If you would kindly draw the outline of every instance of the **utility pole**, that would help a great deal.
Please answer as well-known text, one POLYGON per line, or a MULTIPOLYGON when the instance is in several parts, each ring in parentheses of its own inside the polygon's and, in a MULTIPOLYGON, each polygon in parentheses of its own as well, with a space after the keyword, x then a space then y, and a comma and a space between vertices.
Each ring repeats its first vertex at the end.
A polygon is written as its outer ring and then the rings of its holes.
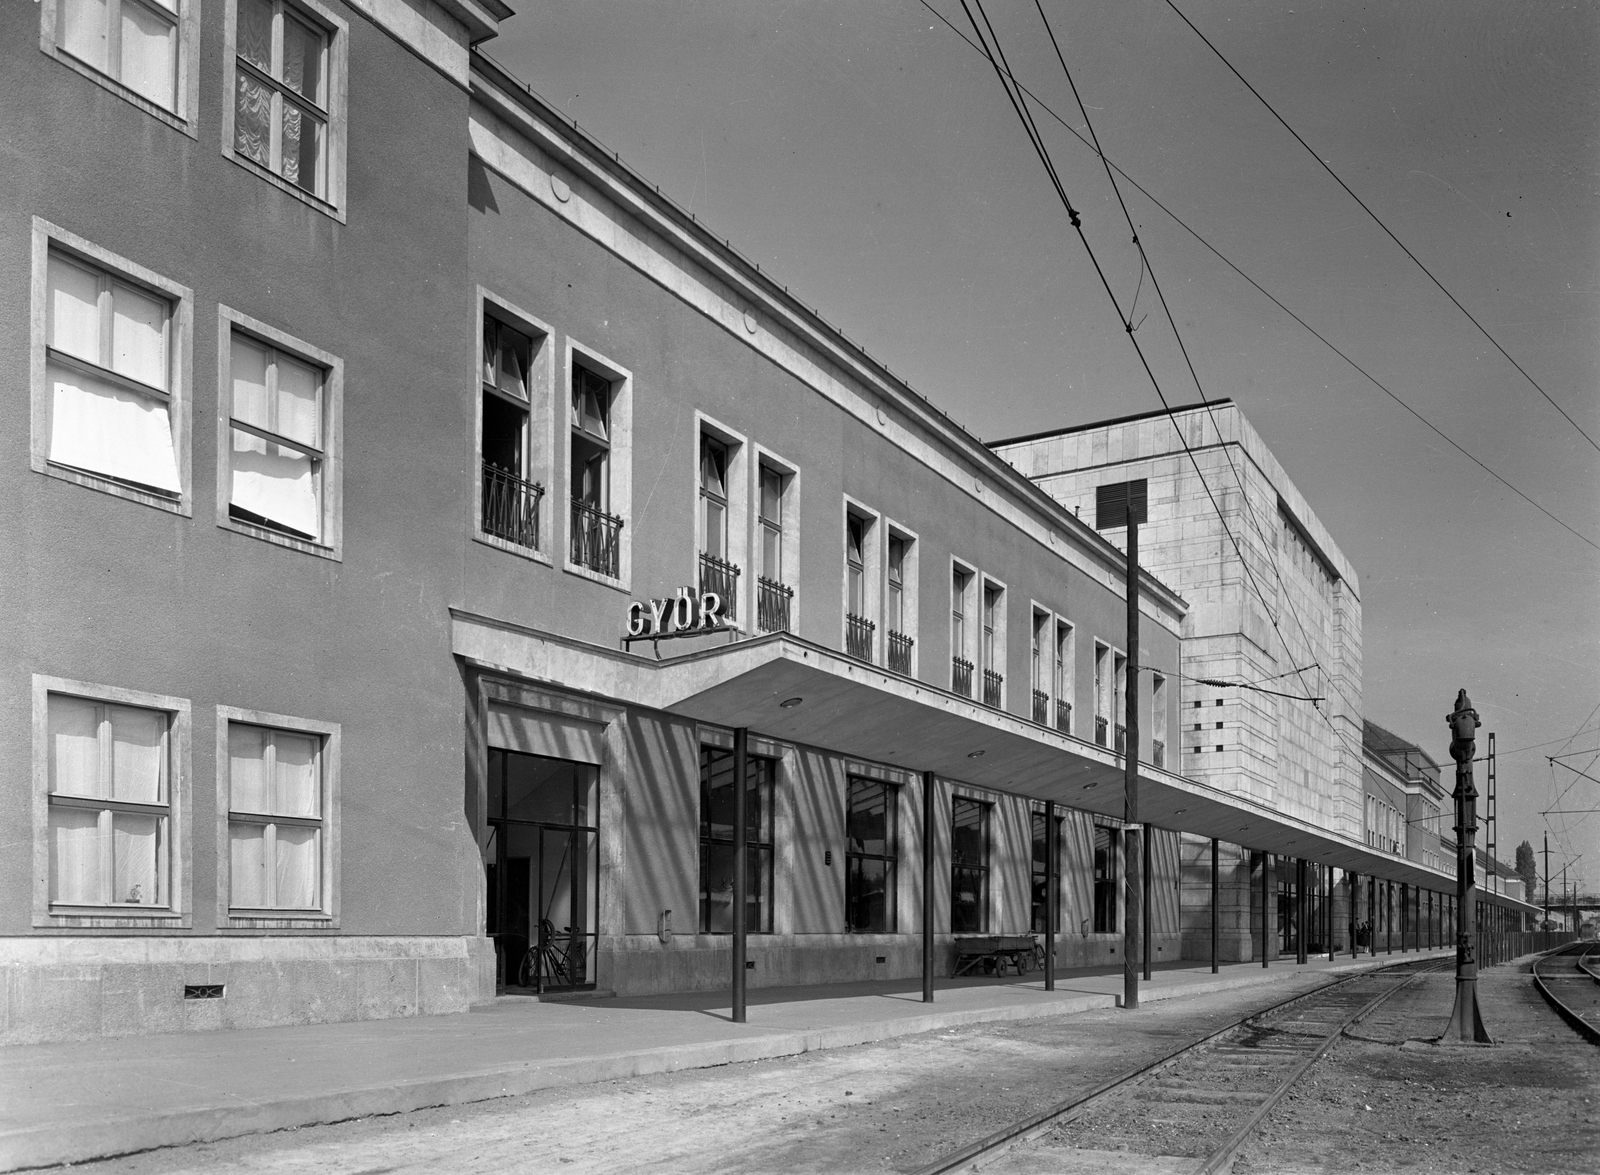
POLYGON ((1144 858, 1138 803, 1139 705, 1139 584, 1138 525, 1147 520, 1147 478, 1096 487, 1096 530, 1126 527, 1126 666, 1124 764, 1124 826, 1123 841, 1125 868, 1124 911, 1124 1009, 1138 1008, 1140 962, 1143 954, 1144 874, 1149 864, 1144 858))
POLYGON ((1457 842, 1457 899, 1459 911, 1457 933, 1456 997, 1445 1038, 1478 1043, 1492 1043, 1483 1022, 1476 993, 1477 966, 1472 941, 1476 903, 1473 841, 1476 831, 1476 793, 1472 779, 1472 762, 1476 747, 1474 733, 1481 723, 1463 688, 1458 693, 1454 709, 1445 719, 1452 733, 1449 751, 1456 764, 1456 785, 1454 793, 1457 842))
POLYGON ((1543 853, 1545 860, 1545 883, 1544 922, 1550 922, 1550 877, 1548 831, 1545 831, 1543 839, 1544 844, 1543 853))
POLYGON ((1486 763, 1486 844, 1487 858, 1486 863, 1491 893, 1500 893, 1496 855, 1497 844, 1496 765, 1495 732, 1490 732, 1487 737, 1488 747, 1486 763))

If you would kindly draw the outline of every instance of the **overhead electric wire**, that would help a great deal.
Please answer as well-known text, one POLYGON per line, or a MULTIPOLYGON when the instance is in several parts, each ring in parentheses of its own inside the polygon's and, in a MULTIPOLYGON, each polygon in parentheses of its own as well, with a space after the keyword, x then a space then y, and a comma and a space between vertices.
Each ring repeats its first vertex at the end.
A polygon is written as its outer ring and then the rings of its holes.
MULTIPOLYGON (((1114 163, 1052 108, 1018 80, 1011 78, 1018 89, 1084 145, 1101 156, 1102 160, 1212 254, 1352 368, 1448 444, 1520 498, 1587 545, 1600 551, 1600 544, 1574 528, 1515 485, 1434 424, 1232 261, 1118 164, 1114 163)), ((985 50, 952 23, 927 0, 918 1, 975 51, 988 56, 985 50)))
POLYGON ((1502 356, 1539 392, 1596 451, 1600 453, 1600 446, 1534 378, 1506 350, 1482 324, 1401 240, 1282 116, 1214 44, 1177 6, 1174 0, 1164 0, 1168 5, 1283 127, 1433 283, 1467 318, 1502 356))
MULTIPOLYGON (((1141 261, 1141 286, 1144 273, 1149 273, 1150 280, 1218 439, 1219 445, 1240 492, 1247 518, 1266 551, 1284 601, 1289 607, 1310 655, 1315 656, 1315 649, 1273 553, 1273 543, 1269 541, 1255 513, 1242 477, 1223 438, 1214 413, 1165 295, 1120 189, 1065 59, 1052 25, 1039 0, 1035 4, 1067 81, 1080 110, 1094 150, 1101 160, 1141 261)), ((1157 393, 1223 528, 1233 546, 1253 589, 1292 663, 1295 657, 1272 609, 1221 510, 1171 409, 1157 383, 1157 393)), ((1359 761, 1361 754, 1318 704, 1323 698, 1313 697, 1314 692, 1305 680, 1303 670, 1294 670, 1306 695, 1338 741, 1359 761)), ((1359 711, 1330 676, 1329 681, 1347 707, 1347 714, 1359 711)), ((1133 333, 1131 316, 1125 323, 1131 340, 1133 333)))

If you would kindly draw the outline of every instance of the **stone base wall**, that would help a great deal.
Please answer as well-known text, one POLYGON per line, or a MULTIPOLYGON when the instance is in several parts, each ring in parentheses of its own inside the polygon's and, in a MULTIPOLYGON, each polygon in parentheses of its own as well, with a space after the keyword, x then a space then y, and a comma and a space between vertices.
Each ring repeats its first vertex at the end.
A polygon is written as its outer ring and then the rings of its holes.
POLYGON ((35 937, 0 939, 0 1044, 23 1044, 157 1033, 235 1029, 459 1012, 494 995, 494 953, 491 941, 480 937, 309 936, 301 937, 35 937), (185 999, 185 985, 222 985, 222 998, 185 999))

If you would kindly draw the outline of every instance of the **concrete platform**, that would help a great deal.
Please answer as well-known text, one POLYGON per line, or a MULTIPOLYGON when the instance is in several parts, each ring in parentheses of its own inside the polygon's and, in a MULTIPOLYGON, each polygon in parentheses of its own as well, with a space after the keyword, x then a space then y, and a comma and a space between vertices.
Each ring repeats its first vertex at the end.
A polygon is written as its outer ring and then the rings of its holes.
MULTIPOLYGON (((555 1003, 511 996, 464 1014, 222 1032, 142 1036, 0 1049, 0 1171, 100 1158, 158 1147, 520 1094, 543 1088, 775 1057, 973 1024, 1054 1016, 1115 1005, 1123 988, 1120 969, 1063 973, 1050 993, 1038 977, 940 981, 933 1005, 921 1003, 919 985, 897 982, 753 990, 746 1024, 732 1024, 725 993, 555 1003)), ((1227 965, 1217 976, 1206 965, 1160 964, 1142 991, 1143 1003, 1277 983, 1310 972, 1341 972, 1420 956, 1414 953, 1350 959, 1227 965)))

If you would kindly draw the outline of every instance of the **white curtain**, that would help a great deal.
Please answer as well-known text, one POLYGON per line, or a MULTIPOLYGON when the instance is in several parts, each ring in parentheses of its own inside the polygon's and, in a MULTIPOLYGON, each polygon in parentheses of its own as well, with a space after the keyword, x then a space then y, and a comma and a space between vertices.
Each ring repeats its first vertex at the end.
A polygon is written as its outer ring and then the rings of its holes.
POLYGON ((80 905, 100 904, 105 900, 100 890, 102 839, 99 824, 99 813, 91 809, 51 807, 49 818, 52 865, 50 877, 50 900, 57 903, 80 905))
POLYGON ((276 830, 276 896, 276 906, 288 909, 312 909, 318 906, 319 845, 320 834, 318 829, 300 826, 277 825, 276 830))
POLYGON ((165 391, 168 385, 166 351, 167 304, 121 284, 113 286, 112 344, 111 367, 117 373, 165 391))
POLYGON ((100 707, 95 703, 82 699, 51 694, 48 701, 49 743, 49 786, 52 793, 96 797, 104 795, 99 767, 99 735, 100 707))
POLYGON ((107 69, 107 23, 106 0, 61 0, 59 12, 59 42, 68 52, 103 71, 107 69))
POLYGON ((165 822, 157 816, 118 812, 113 814, 113 902, 133 904, 165 904, 159 887, 162 828, 165 822))
POLYGON ((266 752, 271 734, 265 728, 231 722, 229 730, 230 809, 236 811, 268 814, 273 811, 273 799, 267 772, 266 752))
POLYGON ((320 509, 313 461, 307 454, 238 430, 233 430, 232 503, 250 512, 312 537, 320 536, 320 509))
POLYGON ((121 7, 121 80, 125 85, 167 109, 175 109, 176 57, 176 24, 174 20, 158 14, 135 0, 123 0, 121 7))
POLYGON ((230 829, 231 854, 231 879, 230 906, 243 908, 262 908, 268 905, 265 825, 231 824, 230 829))
MULTIPOLYGON (((313 368, 277 354, 237 334, 232 340, 233 418, 306 445, 320 446, 320 374, 313 368)), ((315 538, 320 535, 319 485, 314 459, 306 453, 235 428, 232 434, 232 503, 249 512, 315 538)))
POLYGON ((97 365, 103 361, 100 342, 99 276, 91 271, 52 255, 48 263, 48 342, 51 347, 97 365))
POLYGON ((272 811, 276 814, 306 817, 318 817, 320 808, 316 753, 319 740, 311 736, 298 735, 279 731, 274 734, 276 753, 276 806, 272 811))
POLYGON ((164 738, 166 715, 154 711, 113 706, 105 708, 112 724, 113 784, 111 793, 116 799, 130 802, 155 804, 164 802, 165 751, 164 738))

